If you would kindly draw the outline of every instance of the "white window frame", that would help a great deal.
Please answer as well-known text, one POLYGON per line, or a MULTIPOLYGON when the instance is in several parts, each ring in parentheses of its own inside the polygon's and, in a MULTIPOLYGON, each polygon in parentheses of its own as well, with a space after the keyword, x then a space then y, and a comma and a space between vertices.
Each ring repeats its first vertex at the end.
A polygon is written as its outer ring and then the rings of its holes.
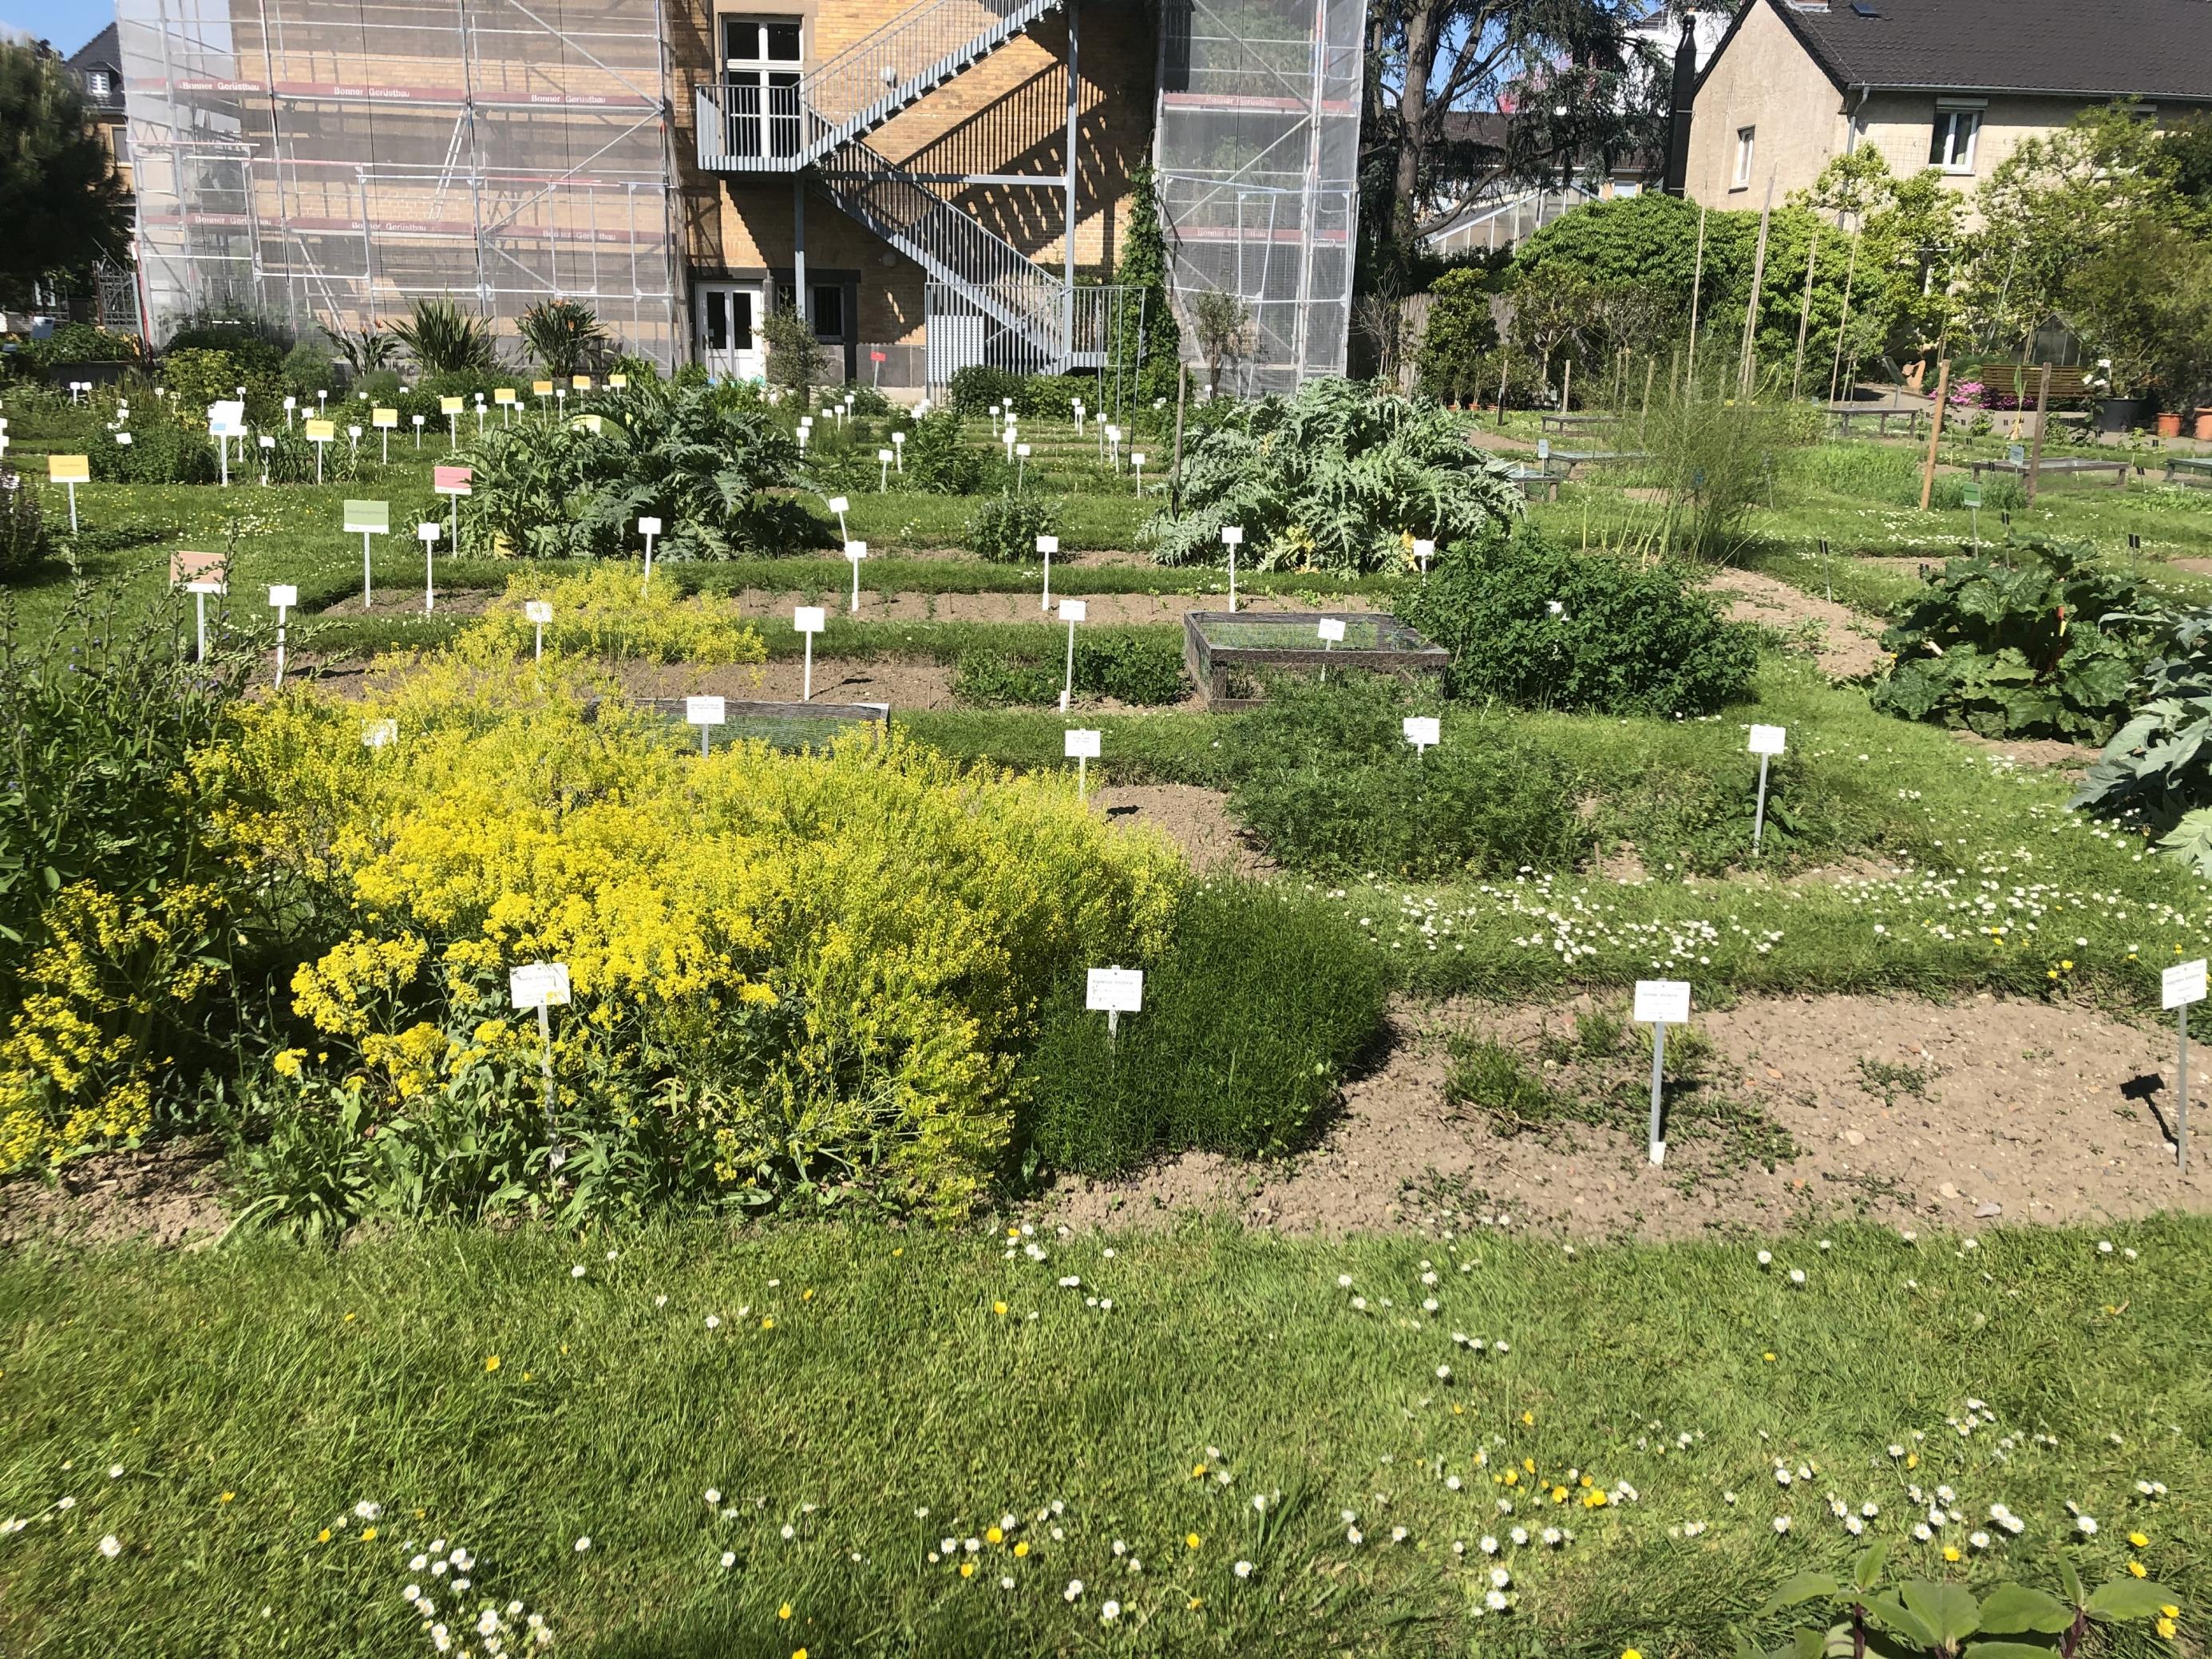
POLYGON ((104 100, 110 95, 111 82, 108 73, 103 70, 94 70, 87 72, 87 90, 93 98, 104 100))
POLYGON ((1971 176, 1974 173, 1978 148, 1978 140, 1987 106, 1985 100, 1940 100, 1936 105, 1931 137, 1931 165, 1949 176, 1971 176), (1962 117, 1971 121, 1962 155, 1954 147, 1962 117), (1936 137, 1942 136, 1946 155, 1940 158, 1935 155, 1936 137))
POLYGON ((1750 185, 1755 157, 1756 125, 1736 128, 1735 132, 1735 167, 1731 186, 1731 190, 1746 190, 1750 185))

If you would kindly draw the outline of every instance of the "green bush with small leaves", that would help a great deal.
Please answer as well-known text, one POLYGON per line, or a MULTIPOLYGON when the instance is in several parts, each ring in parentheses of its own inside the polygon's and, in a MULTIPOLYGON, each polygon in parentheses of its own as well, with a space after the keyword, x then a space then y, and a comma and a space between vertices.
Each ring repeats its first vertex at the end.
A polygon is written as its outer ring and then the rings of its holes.
POLYGON ((1022 563, 1036 559, 1036 538, 1056 533, 1059 522, 1057 512, 1048 501, 1035 496, 1018 496, 1008 494, 982 501, 969 521, 969 550, 984 560, 1004 563, 1022 563))
POLYGON ((1014 400, 1022 383, 1022 377, 1013 372, 986 364, 970 364, 956 371, 949 382, 948 392, 951 409, 960 416, 986 416, 994 404, 1002 407, 1014 400))
POLYGON ((47 556, 51 550, 43 515, 35 492, 28 488, 21 474, 12 469, 0 469, 0 576, 15 575, 33 568, 47 556))

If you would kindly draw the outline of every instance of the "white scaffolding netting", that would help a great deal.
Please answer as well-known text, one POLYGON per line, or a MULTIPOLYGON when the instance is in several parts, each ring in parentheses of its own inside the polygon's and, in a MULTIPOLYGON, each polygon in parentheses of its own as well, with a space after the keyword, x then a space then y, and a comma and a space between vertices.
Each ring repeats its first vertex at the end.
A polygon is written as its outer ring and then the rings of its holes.
POLYGON ((1291 390, 1310 376, 1342 374, 1346 362, 1356 227, 1358 148, 1363 59, 1364 0, 1168 0, 1164 9, 1155 167, 1172 261, 1172 287, 1188 359, 1202 360, 1194 306, 1201 292, 1222 289, 1241 300, 1248 320, 1225 382, 1249 394, 1291 390))
POLYGON ((418 297, 447 295, 468 310, 508 321, 536 301, 559 296, 589 305, 624 348, 671 363, 680 348, 661 44, 655 0, 118 0, 118 13, 150 337, 158 343, 191 315, 261 316, 301 331, 313 323, 347 330, 405 314, 418 297))

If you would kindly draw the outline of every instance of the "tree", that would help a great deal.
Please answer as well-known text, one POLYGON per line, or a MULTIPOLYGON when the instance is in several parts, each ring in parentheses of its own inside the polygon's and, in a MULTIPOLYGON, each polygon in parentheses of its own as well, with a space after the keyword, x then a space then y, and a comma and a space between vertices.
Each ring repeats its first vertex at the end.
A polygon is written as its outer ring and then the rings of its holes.
POLYGON ((1141 386, 1164 381, 1166 393, 1171 395, 1181 343, 1180 329, 1169 298, 1169 255, 1158 210, 1155 173, 1149 161, 1133 167, 1129 180, 1129 216, 1115 280, 1124 289, 1121 350, 1125 365, 1139 370, 1141 386), (1144 332, 1140 357, 1137 348, 1136 335, 1140 318, 1144 332))
POLYGON ((793 304, 781 301, 780 295, 778 302, 771 305, 763 319, 761 330, 765 354, 765 376, 769 383, 792 394, 803 410, 812 386, 820 381, 819 347, 811 325, 793 304))
POLYGON ((1253 350, 1250 309, 1237 295, 1224 289, 1211 289, 1200 293, 1192 305, 1192 319, 1200 351, 1209 372, 1209 395, 1218 396, 1223 373, 1253 350))
POLYGON ((1430 287, 1430 309, 1418 353, 1419 390, 1442 401, 1466 402, 1480 395, 1490 355, 1498 338, 1486 276, 1480 270, 1462 269, 1447 272, 1430 287))
POLYGON ((49 274, 83 270, 102 256, 116 257, 128 242, 119 185, 100 141, 89 130, 83 102, 73 79, 51 53, 0 45, 0 222, 9 228, 0 245, 0 301, 19 304, 28 299, 33 284, 49 274))
POLYGON ((1851 317, 1844 350, 1854 360, 1871 356, 1919 356, 1937 349, 1959 324, 1959 278, 1966 247, 1962 195, 1946 185, 1940 170, 1928 167, 1902 179, 1892 173, 1880 149, 1867 144, 1830 161, 1809 191, 1792 193, 1790 203, 1832 214, 1838 226, 1858 240, 1856 259, 1851 264, 1851 317))
POLYGON ((1369 234, 1370 282, 1377 292, 1395 296, 1413 258, 1425 217, 1448 215, 1501 180, 1571 173, 1578 163, 1610 163, 1623 154, 1662 143, 1665 65, 1658 51, 1627 33, 1644 11, 1618 0, 1369 0, 1369 83, 1362 125, 1363 231, 1369 234), (1464 118, 1470 113, 1508 112, 1489 127, 1464 118))

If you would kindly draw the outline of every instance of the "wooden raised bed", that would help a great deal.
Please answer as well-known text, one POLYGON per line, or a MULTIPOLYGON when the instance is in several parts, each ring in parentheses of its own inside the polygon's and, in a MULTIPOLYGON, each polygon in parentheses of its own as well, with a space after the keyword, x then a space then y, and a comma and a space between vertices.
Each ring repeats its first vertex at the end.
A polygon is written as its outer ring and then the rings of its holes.
POLYGON ((1394 616, 1374 613, 1340 613, 1346 631, 1345 641, 1324 649, 1317 626, 1323 612, 1193 611, 1185 614, 1185 666, 1212 712, 1255 708, 1265 698, 1240 693, 1259 674, 1268 673, 1317 674, 1323 670, 1393 673, 1409 678, 1441 675, 1450 656, 1394 616))

